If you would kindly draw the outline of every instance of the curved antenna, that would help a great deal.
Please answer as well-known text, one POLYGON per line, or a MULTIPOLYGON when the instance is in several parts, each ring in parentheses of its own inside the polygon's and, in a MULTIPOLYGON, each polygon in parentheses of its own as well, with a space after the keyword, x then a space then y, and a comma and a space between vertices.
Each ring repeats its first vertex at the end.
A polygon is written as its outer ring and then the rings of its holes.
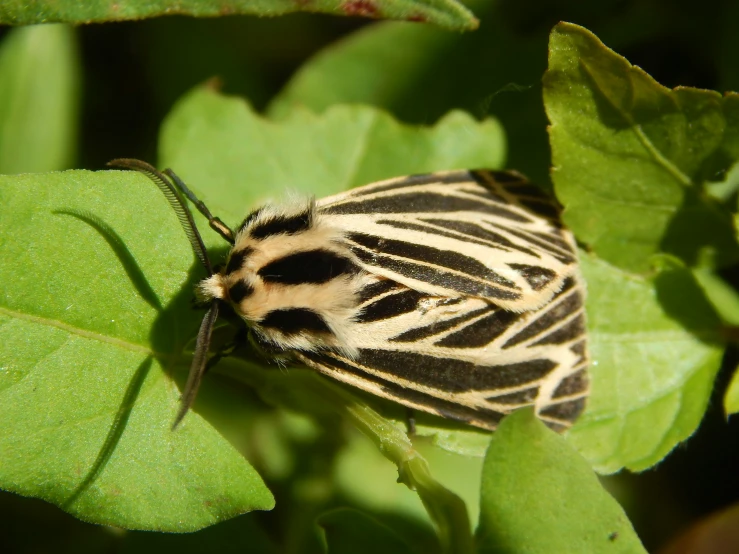
MULTIPOLYGON (((168 169, 163 173, 147 163, 136 159, 120 158, 109 161, 108 166, 136 170, 148 176, 163 193, 174 210, 195 253, 205 267, 210 277, 214 274, 205 246, 194 222, 192 214, 180 194, 181 191, 209 221, 210 226, 229 242, 234 243, 233 233, 220 219, 213 216, 204 204, 197 198, 177 175, 168 169)), ((213 299, 202 321, 198 333, 192 362, 178 412, 172 427, 174 431, 185 416, 194 402, 203 376, 208 367, 208 354, 214 325, 218 317, 221 300, 213 299)))
POLYGON ((184 231, 197 257, 204 266, 209 276, 214 274, 212 266, 208 258, 204 243, 196 227, 191 213, 181 196, 176 186, 162 173, 148 163, 136 159, 120 158, 108 162, 107 166, 136 170, 148 176, 164 194, 177 216, 184 231))
POLYGON ((228 242, 233 245, 235 242, 233 233, 230 228, 223 223, 218 217, 213 216, 206 206, 171 169, 168 168, 163 171, 177 186, 196 207, 200 213, 208 219, 210 227, 218 233, 228 242))
POLYGON ((214 299, 204 317, 197 336, 196 345, 190 370, 186 384, 180 402, 180 407, 172 427, 174 431, 187 413, 194 402, 208 364, 208 359, 207 355, 215 322, 217 320, 219 311, 219 299, 214 299))

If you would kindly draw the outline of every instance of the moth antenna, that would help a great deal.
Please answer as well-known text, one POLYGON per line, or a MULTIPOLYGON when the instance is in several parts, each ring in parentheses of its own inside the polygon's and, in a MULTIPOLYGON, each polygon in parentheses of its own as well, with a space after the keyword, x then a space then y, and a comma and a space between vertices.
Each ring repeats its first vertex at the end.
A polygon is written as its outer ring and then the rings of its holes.
POLYGON ((213 216, 207 207, 170 168, 165 168, 164 173, 172 179, 172 180, 186 196, 196 207, 201 214, 208 219, 210 227, 223 237, 226 241, 233 245, 234 243, 234 235, 231 229, 220 220, 220 218, 213 216))
POLYGON ((178 191, 176 180, 174 185, 168 177, 149 164, 140 160, 127 158, 119 158, 108 162, 108 166, 135 170, 144 174, 152 180, 164 194, 176 214, 185 233, 192 246, 194 252, 205 268, 209 277, 214 274, 212 266, 207 256, 207 252, 202 239, 196 227, 191 213, 178 191))
MULTIPOLYGON (((136 159, 120 158, 108 162, 108 166, 135 170, 144 174, 152 180, 163 193, 175 212, 195 254, 204 266, 209 276, 214 274, 205 246, 188 207, 180 193, 185 195, 209 221, 210 226, 233 245, 233 233, 220 219, 213 216, 202 201, 197 198, 177 175, 169 169, 162 173, 148 163, 136 159)), ((184 391, 181 398, 180 407, 172 427, 172 431, 177 427, 192 406, 208 364, 208 354, 214 325, 219 313, 219 300, 214 299, 204 317, 197 336, 194 354, 184 391)))
POLYGON ((219 300, 214 300, 205 315, 202 322, 197 336, 195 349, 191 366, 185 388, 181 398, 179 410, 171 429, 174 431, 190 409, 196 397, 204 374, 207 367, 208 358, 208 354, 213 328, 219 312, 219 300))

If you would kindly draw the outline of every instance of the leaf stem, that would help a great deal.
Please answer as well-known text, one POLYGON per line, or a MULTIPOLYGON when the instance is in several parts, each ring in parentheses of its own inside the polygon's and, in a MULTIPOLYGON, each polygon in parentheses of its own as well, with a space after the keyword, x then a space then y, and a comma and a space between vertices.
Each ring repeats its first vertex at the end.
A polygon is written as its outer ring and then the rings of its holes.
POLYGON ((418 494, 436 528, 443 552, 458 554, 472 554, 474 550, 470 522, 464 501, 433 478, 427 462, 415 449, 407 434, 348 391, 309 370, 291 369, 289 374, 259 367, 250 363, 232 359, 218 367, 219 372, 252 386, 267 403, 309 413, 324 412, 328 411, 346 418, 373 442, 384 456, 398 467, 399 481, 418 494))

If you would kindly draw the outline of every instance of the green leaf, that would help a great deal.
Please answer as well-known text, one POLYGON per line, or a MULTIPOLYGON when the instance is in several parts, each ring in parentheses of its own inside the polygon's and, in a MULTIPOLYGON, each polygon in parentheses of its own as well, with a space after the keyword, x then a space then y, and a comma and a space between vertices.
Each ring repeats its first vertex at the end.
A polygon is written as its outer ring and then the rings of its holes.
MULTIPOLYGON (((232 225, 239 223, 250 210, 267 199, 284 197, 285 190, 293 190, 321 197, 355 186, 399 175, 455 168, 499 167, 504 157, 503 134, 497 122, 489 118, 479 123, 463 112, 453 111, 432 127, 401 125, 384 112, 365 106, 336 106, 319 116, 301 108, 296 109, 276 123, 259 116, 241 99, 221 95, 208 88, 198 88, 177 105, 164 123, 160 141, 161 167, 172 167, 222 220, 232 225)), ((444 422, 419 414, 419 434, 437 435, 437 442, 452 451, 481 453, 485 434, 478 431, 459 430, 459 424, 450 432, 444 422)), ((391 407, 386 411, 394 419, 404 421, 405 410, 391 407)))
POLYGON ((72 172, 0 177, 0 236, 4 237, 0 262, 0 415, 1 487, 19 494, 43 498, 85 521, 136 529, 168 531, 192 531, 247 511, 272 508, 273 498, 251 466, 213 429, 196 414, 190 414, 176 432, 170 430, 180 395, 170 376, 173 371, 185 372, 190 360, 180 352, 195 334, 201 314, 190 309, 189 267, 194 257, 175 217, 157 189, 141 174, 72 172))
POLYGON ((727 417, 733 414, 739 413, 739 370, 735 370, 724 397, 724 410, 727 416, 727 417))
POLYGON ((463 112, 451 112, 433 127, 415 127, 401 125, 385 112, 364 106, 336 106, 320 116, 303 109, 295 110, 277 124, 258 116, 243 99, 223 96, 208 88, 198 88, 178 103, 164 124, 160 141, 161 165, 173 168, 195 191, 202 191, 202 198, 214 213, 219 213, 226 222, 237 224, 256 203, 292 190, 321 197, 355 186, 400 175, 447 169, 479 167, 499 168, 504 159, 504 138, 499 124, 493 118, 478 122, 463 112))
POLYGON ((541 101, 541 74, 546 69, 542 52, 546 47, 546 33, 533 35, 527 27, 526 32, 517 32, 517 22, 511 20, 509 11, 501 8, 500 2, 473 0, 468 3, 484 20, 484 31, 456 36, 427 26, 413 26, 388 22, 366 27, 323 49, 300 68, 268 107, 269 116, 280 118, 298 106, 320 113, 338 103, 362 103, 384 108, 403 121, 418 123, 432 122, 442 117, 451 107, 460 108, 479 117, 492 115, 501 121, 508 135, 510 144, 508 166, 527 173, 531 178, 543 183, 548 181, 549 149, 545 130, 546 120, 541 101))
POLYGON ((327 13, 339 15, 402 20, 432 23, 449 29, 460 30, 476 29, 478 22, 463 5, 454 0, 315 0, 308 3, 290 0, 179 0, 123 0, 113 3, 97 1, 89 2, 42 0, 23 1, 19 0, 6 0, 0 7, 0 24, 22 25, 50 22, 85 23, 141 19, 176 13, 198 17, 215 17, 227 15, 250 14, 265 16, 274 16, 301 11, 327 13))
POLYGON ((396 465, 398 473, 397 481, 416 491, 436 527, 442 551, 457 554, 472 553, 472 539, 467 511, 462 499, 433 478, 426 461, 414 447, 404 428, 394 424, 383 417, 346 387, 338 385, 314 371, 304 368, 293 368, 288 376, 268 369, 257 367, 243 359, 226 359, 219 364, 218 370, 255 388, 266 403, 312 414, 327 426, 339 420, 349 422, 371 440, 382 455, 396 465))
POLYGON ((78 126, 79 80, 79 62, 74 28, 63 25, 44 25, 10 30, 0 45, 0 173, 7 174, 59 170, 71 167, 75 158, 78 126))
POLYGON ((709 248, 715 252, 717 263, 726 264, 736 261, 739 255, 729 214, 705 195, 702 189, 704 182, 729 169, 739 158, 739 95, 731 93, 723 97, 716 92, 683 87, 670 90, 660 85, 643 71, 608 49, 589 31, 572 24, 558 24, 551 34, 549 68, 544 79, 544 101, 550 121, 550 137, 554 169, 553 178, 558 197, 566 208, 564 219, 580 240, 588 243, 600 257, 628 270, 643 272, 649 270, 649 256, 660 251, 676 255, 691 265, 696 263, 702 249, 709 248))
POLYGON ((394 531, 368 515, 357 510, 342 508, 323 513, 318 519, 318 523, 323 529, 325 534, 328 554, 357 554, 382 552, 384 554, 404 554, 415 551, 394 532, 394 531))
POLYGON ((730 325, 739 326, 739 293, 728 283, 712 271, 706 268, 693 269, 693 275, 716 311, 724 322, 730 325))
POLYGON ((341 450, 335 460, 335 480, 342 496, 355 506, 373 513, 386 513, 390 507, 394 515, 413 521, 420 525, 428 522, 428 516, 417 494, 406 487, 397 487, 398 470, 396 466, 387 459, 369 439, 356 433, 351 433, 348 442, 341 450))
MULTIPOLYGON (((502 135, 499 125, 493 120, 477 122, 462 112, 452 112, 433 127, 415 127, 400 125, 384 112, 363 106, 337 106, 319 116, 303 109, 296 110, 276 123, 256 115, 243 100, 221 96, 206 87, 194 91, 179 103, 164 124, 160 145, 162 165, 174 168, 226 222, 237 223, 260 201, 267 197, 279 197, 287 187, 321 197, 349 187, 393 176, 452 168, 497 166, 502 160, 502 135)), ((462 552, 469 548, 469 523, 463 502, 432 480, 425 465, 405 443, 398 447, 398 429, 374 415, 371 427, 363 416, 353 421, 365 430, 399 468, 404 481, 417 490, 439 529, 442 543, 454 552, 462 552)), ((309 402, 308 411, 318 411, 331 395, 325 392, 321 403, 309 402)), ((307 400, 311 396, 305 387, 291 386, 292 390, 307 400)), ((281 393, 276 401, 284 406, 288 400, 281 393)), ((267 390, 275 391, 271 382, 267 390)))
POLYGON ((549 429, 533 415, 532 409, 518 411, 504 419, 492 437, 483 468, 480 523, 476 533, 478 552, 546 554, 557 552, 592 554, 605 553, 646 553, 620 506, 602 487, 587 462, 568 445, 564 439, 549 429))
MULTIPOLYGON (((129 528, 191 530, 244 511, 271 507, 271 498, 249 466, 195 414, 189 414, 175 434, 169 431, 179 394, 167 374, 183 374, 190 360, 180 352, 190 350, 202 313, 190 310, 192 284, 204 275, 197 266, 189 272, 194 257, 174 215, 160 193, 142 175, 70 172, 39 176, 6 177, 2 182, 3 236, 12 237, 3 246, 2 284, 3 350, 4 377, 0 410, 7 424, 0 435, 0 447, 11 453, 0 476, 4 488, 54 501, 80 518, 129 528), (173 505, 171 488, 187 498, 173 505), (94 504, 100 496, 110 501, 105 510, 94 504)), ((452 114, 432 129, 401 126, 383 112, 361 107, 336 108, 320 118, 303 110, 277 125, 254 114, 244 102, 199 89, 183 101, 164 125, 162 155, 227 222, 238 223, 257 198, 295 188, 325 194, 362 181, 445 167, 494 166, 501 158, 501 131, 495 121, 475 122, 462 113, 452 114)), ((406 481, 421 490, 449 544, 466 544, 470 526, 462 502, 435 483, 401 431, 377 416, 362 416, 360 426, 374 420, 370 432, 404 469, 406 481)), ((308 398, 305 387, 292 382, 307 372, 293 371, 289 379, 278 372, 262 391, 269 397, 279 391, 308 398)), ((205 242, 216 245, 220 239, 206 229, 205 242)), ((326 405, 327 387, 322 386, 319 404, 326 405)), ((241 375, 249 375, 241 363, 233 363, 241 375)), ((246 381, 262 378, 256 368, 246 381)))
POLYGON ((652 279, 631 275, 592 256, 581 255, 582 270, 588 286, 587 312, 592 362, 590 372, 592 390, 585 413, 567 435, 570 443, 602 473, 614 472, 625 466, 633 470, 642 470, 658 462, 681 441, 692 435, 703 417, 724 350, 720 335, 720 320, 689 270, 670 260, 665 260, 660 271, 652 279))

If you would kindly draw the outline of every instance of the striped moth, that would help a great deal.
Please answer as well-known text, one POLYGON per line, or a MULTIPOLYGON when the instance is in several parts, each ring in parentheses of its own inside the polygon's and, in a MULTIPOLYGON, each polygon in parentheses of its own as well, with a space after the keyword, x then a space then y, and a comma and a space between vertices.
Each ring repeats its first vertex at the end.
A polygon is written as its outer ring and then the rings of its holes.
POLYGON ((139 160, 119 159, 109 165, 142 171, 158 185, 171 204, 208 276, 197 287, 198 296, 209 306, 197 337, 193 361, 175 425, 180 422, 193 402, 206 367, 212 328, 225 304, 245 321, 251 344, 271 358, 301 363, 340 381, 412 408, 493 430, 503 416, 520 407, 533 405, 538 416, 553 429, 567 429, 582 411, 588 392, 588 356, 583 303, 585 290, 579 273, 574 238, 559 222, 557 206, 519 173, 496 171, 449 171, 384 180, 327 198, 264 206, 254 211, 233 231, 211 213, 170 169, 163 173, 139 160), (232 245, 225 266, 214 271, 182 193, 207 217, 212 228, 232 245))

